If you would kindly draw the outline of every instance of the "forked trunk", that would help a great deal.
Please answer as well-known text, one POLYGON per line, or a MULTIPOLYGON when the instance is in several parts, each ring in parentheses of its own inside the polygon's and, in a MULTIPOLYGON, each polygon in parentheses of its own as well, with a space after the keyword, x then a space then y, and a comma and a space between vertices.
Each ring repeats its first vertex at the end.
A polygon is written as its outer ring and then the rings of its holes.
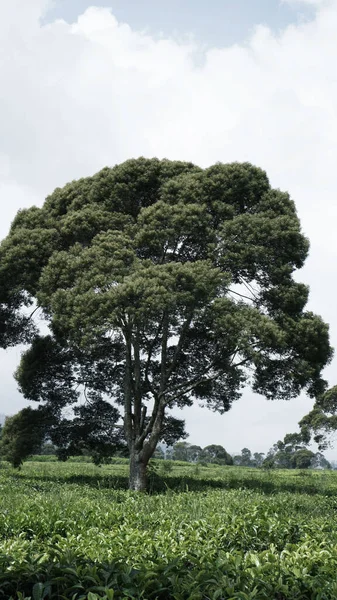
POLYGON ((147 487, 147 463, 140 459, 138 453, 133 450, 130 454, 130 466, 129 485, 129 489, 135 491, 141 492, 145 492, 147 487))

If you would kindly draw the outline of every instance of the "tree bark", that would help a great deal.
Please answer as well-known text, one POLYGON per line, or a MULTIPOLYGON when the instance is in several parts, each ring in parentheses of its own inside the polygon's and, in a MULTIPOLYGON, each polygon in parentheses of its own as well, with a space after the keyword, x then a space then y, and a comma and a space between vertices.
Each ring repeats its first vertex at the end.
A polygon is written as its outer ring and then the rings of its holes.
POLYGON ((130 451, 130 464, 129 485, 129 489, 134 491, 141 492, 145 492, 147 488, 147 464, 141 457, 134 447, 130 451))

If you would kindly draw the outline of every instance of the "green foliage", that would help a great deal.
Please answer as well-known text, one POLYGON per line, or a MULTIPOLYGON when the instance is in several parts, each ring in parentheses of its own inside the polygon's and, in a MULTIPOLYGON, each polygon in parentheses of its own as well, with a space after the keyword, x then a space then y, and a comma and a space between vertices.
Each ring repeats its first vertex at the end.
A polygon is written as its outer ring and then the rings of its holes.
POLYGON ((192 445, 186 442, 178 442, 173 445, 167 453, 167 457, 175 461, 182 461, 195 463, 199 462, 206 463, 213 463, 227 465, 233 464, 233 460, 231 456, 221 445, 210 445, 202 449, 200 446, 192 445))
MULTIPOLYGON (((9 235, 0 246, 0 342, 4 346, 30 338, 34 333, 28 318, 21 323, 21 308, 36 303, 50 325, 51 336, 33 338, 31 346, 24 355, 16 375, 21 390, 27 399, 43 403, 58 419, 65 405, 74 405, 84 391, 91 405, 110 399, 115 408, 123 406, 125 434, 133 466, 131 473, 136 483, 160 440, 171 443, 171 431, 178 428, 167 413, 172 407, 190 405, 197 399, 213 410, 225 413, 239 396, 245 383, 250 382, 254 390, 270 399, 291 399, 304 389, 312 398, 326 389, 320 373, 332 356, 327 327, 321 318, 305 310, 309 289, 293 279, 294 271, 303 266, 308 252, 308 241, 302 233, 294 204, 288 195, 272 188, 264 171, 248 163, 218 164, 203 170, 189 163, 140 158, 101 171, 94 176, 71 183, 51 194, 42 207, 20 211, 14 220, 9 235)), ((110 427, 118 423, 112 418, 110 427)))
POLYGON ((114 455, 117 451, 128 454, 122 427, 116 428, 116 422, 119 418, 119 412, 109 403, 100 399, 95 402, 74 407, 74 418, 65 418, 47 406, 36 409, 28 408, 24 409, 12 417, 6 419, 0 444, 1 455, 15 467, 20 467, 23 461, 32 454, 41 453, 57 454, 59 460, 66 460, 71 456, 89 455, 95 463, 99 464, 114 455), (46 438, 52 442, 48 444, 44 443, 46 438))
POLYGON ((163 460, 163 461, 160 466, 161 473, 164 477, 167 474, 172 472, 173 468, 173 462, 170 460, 163 460))
POLYGON ((312 435, 315 442, 317 443, 320 450, 326 449, 330 443, 331 437, 337 429, 337 386, 334 386, 323 393, 317 396, 313 409, 304 417, 302 419, 299 424, 301 428, 302 435, 306 435, 310 438, 312 435))
POLYGON ((98 468, 91 464, 61 463, 40 464, 26 463, 19 473, 3 465, 0 471, 1 496, 0 503, 0 595, 14 600, 39 598, 72 600, 115 599, 183 600, 211 598, 229 600, 281 600, 335 600, 337 592, 336 584, 337 548, 336 506, 337 474, 318 472, 303 475, 296 470, 271 472, 214 465, 206 469, 192 465, 174 462, 172 472, 166 475, 166 494, 140 495, 119 488, 121 480, 127 485, 127 467, 125 462, 120 464, 98 468), (187 480, 190 487, 194 484, 199 492, 186 491, 187 480), (184 480, 185 489, 179 492, 178 480, 184 480))
POLYGON ((158 445, 153 455, 153 458, 161 460, 164 460, 165 458, 165 453, 162 447, 158 445))
POLYGON ((24 459, 36 451, 40 449, 42 443, 44 438, 45 422, 43 411, 34 410, 28 407, 11 417, 7 417, 4 425, 2 429, 2 433, 0 443, 0 452, 1 458, 7 460, 16 468, 20 467, 24 459))
MULTIPOLYGON (((36 410, 31 408, 23 410, 7 420, 4 437, 1 445, 3 458, 11 462, 14 467, 20 467, 23 461, 33 454, 56 454, 59 460, 65 461, 74 456, 89 458, 97 465, 109 461, 115 455, 129 456, 122 425, 115 425, 119 419, 119 411, 109 403, 99 398, 93 402, 74 407, 72 418, 65 418, 56 414, 47 407, 41 407, 36 410), (51 441, 43 443, 46 438, 51 441)), ((184 430, 184 422, 167 415, 164 419, 164 425, 163 440, 172 443, 176 439, 187 435, 184 430)), ((165 458, 162 450, 161 458, 165 458)), ((158 454, 161 448, 157 448, 158 454)))
POLYGON ((56 454, 57 450, 56 446, 55 446, 50 442, 46 442, 41 445, 41 446, 38 453, 41 456, 52 456, 56 454))
POLYGON ((296 451, 292 460, 292 465, 297 469, 306 469, 312 466, 315 455, 313 452, 305 448, 296 451))
POLYGON ((53 442, 57 447, 57 454, 61 460, 65 460, 72 456, 76 455, 89 454, 93 459, 96 464, 98 464, 114 455, 118 451, 128 454, 122 427, 116 427, 116 424, 119 419, 119 411, 109 403, 101 399, 99 399, 94 402, 74 408, 74 418, 70 419, 60 418, 51 429, 47 432, 53 442))
POLYGON ((253 458, 254 466, 256 466, 258 468, 262 466, 263 465, 264 457, 264 453, 255 452, 253 458))
POLYGON ((200 455, 200 460, 209 463, 213 463, 225 465, 233 465, 233 460, 231 456, 221 445, 216 445, 214 444, 204 447, 200 455))
POLYGON ((234 456, 233 461, 234 464, 240 466, 253 466, 253 467, 257 466, 253 460, 251 451, 247 448, 243 448, 241 451, 241 455, 238 455, 234 456))
POLYGON ((278 441, 269 451, 263 465, 266 467, 275 467, 289 469, 327 468, 331 468, 330 464, 320 452, 315 453, 307 448, 305 446, 308 441, 308 437, 302 433, 294 433, 292 434, 286 434, 283 441, 278 441))
POLYGON ((189 461, 189 457, 188 453, 189 445, 187 442, 178 442, 173 446, 172 451, 172 453, 170 453, 170 458, 172 458, 172 460, 184 461, 188 462, 189 461))

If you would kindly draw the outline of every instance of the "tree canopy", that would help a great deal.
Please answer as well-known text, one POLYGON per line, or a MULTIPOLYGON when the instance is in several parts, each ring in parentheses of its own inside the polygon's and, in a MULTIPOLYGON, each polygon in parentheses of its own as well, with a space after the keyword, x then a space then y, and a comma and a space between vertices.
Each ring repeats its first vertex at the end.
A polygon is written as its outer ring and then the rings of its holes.
POLYGON ((294 271, 303 266, 310 245, 301 230, 294 203, 288 194, 272 188, 264 171, 248 163, 218 164, 202 169, 190 163, 141 158, 123 163, 57 189, 47 198, 43 207, 20 210, 0 248, 0 341, 4 347, 31 339, 31 346, 24 355, 16 375, 20 389, 26 398, 41 403, 60 417, 67 405, 75 406, 82 397, 88 405, 95 405, 103 400, 111 403, 123 416, 125 437, 130 453, 130 486, 135 489, 143 489, 147 462, 169 429, 168 412, 174 407, 190 406, 195 400, 220 413, 228 411, 246 384, 269 399, 291 399, 304 389, 312 398, 326 389, 320 372, 332 357, 327 326, 320 317, 305 309, 309 288, 293 279, 294 271), (37 334, 32 317, 26 316, 28 306, 40 308, 51 333, 44 337, 37 334))

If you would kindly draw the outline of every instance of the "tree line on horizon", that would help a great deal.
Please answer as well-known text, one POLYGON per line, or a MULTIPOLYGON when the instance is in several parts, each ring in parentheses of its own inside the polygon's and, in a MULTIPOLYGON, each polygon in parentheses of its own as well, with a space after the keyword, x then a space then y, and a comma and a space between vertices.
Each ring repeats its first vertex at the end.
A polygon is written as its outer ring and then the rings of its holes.
POLYGON ((267 453, 256 452, 252 453, 248 448, 243 448, 240 454, 229 454, 222 445, 210 445, 203 448, 197 445, 189 444, 186 442, 178 442, 170 448, 165 448, 159 447, 155 454, 155 458, 177 461, 182 461, 194 463, 212 463, 222 465, 230 465, 257 468, 269 468, 300 469, 315 468, 330 469, 331 465, 321 452, 314 452, 307 448, 300 435, 295 433, 286 435, 283 441, 277 441, 267 453))
MULTIPOLYGON (((331 465, 321 452, 314 452, 307 448, 301 433, 286 434, 283 441, 277 441, 267 453, 256 452, 252 453, 247 447, 243 448, 240 454, 232 455, 221 445, 213 444, 203 447, 183 441, 177 441, 171 446, 159 444, 152 458, 168 461, 180 461, 203 465, 211 464, 258 468, 307 469, 311 468, 332 469, 331 465)), ((41 436, 41 430, 36 436, 37 430, 31 429, 29 421, 25 419, 26 408, 12 417, 7 418, 3 427, 0 427, 0 460, 6 460, 16 467, 20 467, 23 461, 30 456, 39 455, 56 455, 59 460, 67 460, 71 455, 64 452, 64 447, 58 447, 49 440, 41 436)), ((86 445, 83 438, 84 443, 73 449, 72 455, 91 457, 95 465, 110 461, 115 456, 129 457, 127 445, 122 446, 117 450, 108 445, 102 452, 102 440, 97 439, 97 448, 93 439, 91 446, 86 445)), ((78 433, 78 425, 74 424, 73 430, 78 433)), ((30 417, 34 414, 29 411, 30 417)))

